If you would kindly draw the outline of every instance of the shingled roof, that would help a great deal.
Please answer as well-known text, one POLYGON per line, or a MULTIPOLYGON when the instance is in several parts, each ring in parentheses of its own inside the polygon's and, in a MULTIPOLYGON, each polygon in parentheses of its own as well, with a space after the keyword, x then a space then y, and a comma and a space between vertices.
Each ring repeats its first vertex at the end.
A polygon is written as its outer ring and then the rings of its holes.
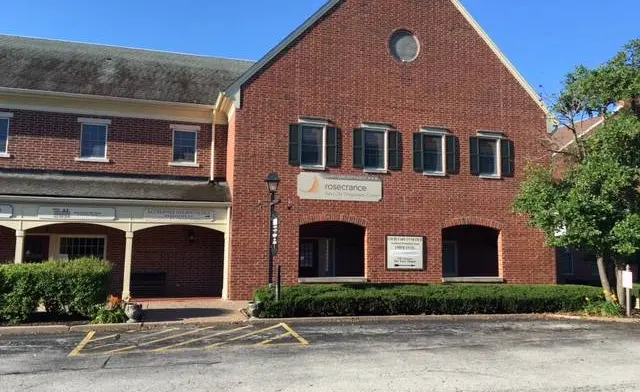
POLYGON ((27 89, 162 101, 204 104, 215 104, 218 94, 230 85, 251 66, 254 62, 210 57, 180 54, 79 43, 0 35, 0 87, 27 89))

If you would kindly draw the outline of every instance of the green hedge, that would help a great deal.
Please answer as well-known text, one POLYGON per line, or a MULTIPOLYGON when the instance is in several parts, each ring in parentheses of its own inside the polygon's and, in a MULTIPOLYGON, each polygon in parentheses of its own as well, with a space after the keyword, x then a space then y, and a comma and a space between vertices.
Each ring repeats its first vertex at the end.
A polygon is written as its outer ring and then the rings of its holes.
POLYGON ((494 284, 482 285, 460 284, 426 285, 390 285, 346 284, 344 285, 302 285, 283 288, 280 302, 276 302, 273 291, 261 289, 256 292, 254 297, 258 305, 256 311, 258 317, 272 318, 281 317, 385 315, 447 314, 494 314, 539 313, 583 310, 588 300, 595 301, 603 299, 602 290, 597 287, 565 285, 500 285, 494 284))
POLYGON ((111 267, 108 262, 96 259, 87 258, 70 261, 52 261, 39 264, 12 264, 0 265, 0 321, 12 323, 24 322, 37 311, 39 305, 43 304, 47 312, 54 315, 80 315, 86 317, 93 317, 98 307, 105 302, 111 267))

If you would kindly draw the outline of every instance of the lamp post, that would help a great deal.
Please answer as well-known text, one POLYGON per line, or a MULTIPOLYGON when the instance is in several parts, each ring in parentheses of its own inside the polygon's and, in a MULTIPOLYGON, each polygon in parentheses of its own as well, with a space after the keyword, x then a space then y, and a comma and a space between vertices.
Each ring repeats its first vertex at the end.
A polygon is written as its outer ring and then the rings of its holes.
POLYGON ((276 172, 270 172, 265 179, 270 196, 270 209, 269 230, 268 265, 268 285, 271 289, 273 282, 273 258, 277 252, 278 238, 278 218, 275 210, 275 206, 280 203, 280 200, 276 198, 276 193, 280 182, 280 178, 276 172))

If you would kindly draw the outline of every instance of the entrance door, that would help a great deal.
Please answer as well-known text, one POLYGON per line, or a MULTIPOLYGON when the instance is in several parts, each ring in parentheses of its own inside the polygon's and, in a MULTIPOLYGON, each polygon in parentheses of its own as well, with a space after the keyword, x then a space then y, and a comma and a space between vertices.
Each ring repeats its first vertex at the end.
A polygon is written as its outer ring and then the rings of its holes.
POLYGON ((46 261, 49 259, 49 236, 35 235, 26 235, 24 243, 24 252, 23 256, 24 262, 31 263, 46 261))
POLYGON ((457 242, 453 241, 443 241, 442 249, 443 255, 443 277, 456 277, 458 274, 458 255, 457 242))
POLYGON ((299 249, 299 277, 318 277, 318 251, 319 245, 317 239, 301 239, 299 249))

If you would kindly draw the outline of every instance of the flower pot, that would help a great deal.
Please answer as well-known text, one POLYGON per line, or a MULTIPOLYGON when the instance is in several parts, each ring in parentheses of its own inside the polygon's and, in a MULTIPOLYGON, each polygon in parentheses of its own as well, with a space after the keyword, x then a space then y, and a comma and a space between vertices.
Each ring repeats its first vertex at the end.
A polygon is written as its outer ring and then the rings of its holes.
POLYGON ((141 304, 133 303, 127 303, 124 308, 125 312, 125 313, 129 319, 127 322, 130 323, 140 322, 142 318, 143 311, 142 310, 142 306, 141 304))

